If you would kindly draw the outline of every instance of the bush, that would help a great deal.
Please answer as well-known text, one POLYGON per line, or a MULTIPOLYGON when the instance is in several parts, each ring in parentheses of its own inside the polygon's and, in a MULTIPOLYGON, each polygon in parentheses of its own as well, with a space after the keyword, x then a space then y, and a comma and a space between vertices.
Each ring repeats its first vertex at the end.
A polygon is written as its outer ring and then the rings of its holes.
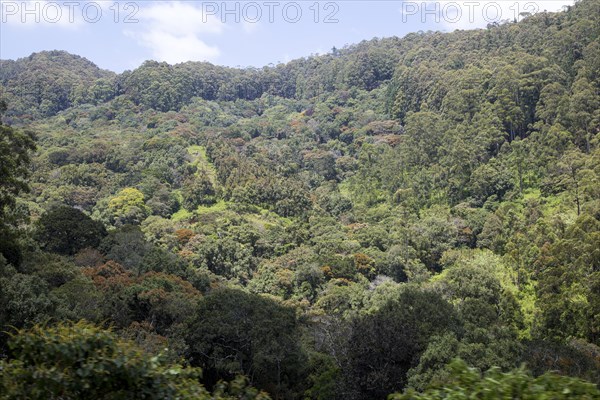
POLYGON ((429 388, 425 392, 420 393, 410 390, 403 394, 394 394, 389 396, 388 400, 465 400, 469 399, 486 400, 505 399, 538 400, 542 399, 563 400, 569 399, 588 400, 600 398, 600 392, 594 384, 575 378, 548 373, 535 378, 527 371, 522 368, 505 373, 500 372, 499 368, 492 368, 482 375, 476 369, 468 367, 466 363, 458 359, 449 364, 450 375, 448 379, 429 388))
POLYGON ((92 399, 113 400, 150 399, 163 400, 167 399, 222 400, 233 399, 268 400, 268 396, 248 386, 244 377, 239 377, 229 383, 219 382, 212 397, 198 381, 202 370, 167 363, 161 355, 153 356, 144 352, 132 343, 119 339, 112 331, 103 330, 85 322, 80 322, 47 327, 37 326, 30 330, 20 330, 14 333, 9 341, 9 358, 0 362, 0 391, 2 399, 28 399, 32 400, 61 399, 92 399))

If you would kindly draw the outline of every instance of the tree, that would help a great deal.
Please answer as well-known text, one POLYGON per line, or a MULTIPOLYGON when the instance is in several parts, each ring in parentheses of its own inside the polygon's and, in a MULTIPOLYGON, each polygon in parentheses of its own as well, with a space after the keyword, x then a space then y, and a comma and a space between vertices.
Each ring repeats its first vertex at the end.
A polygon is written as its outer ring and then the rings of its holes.
POLYGON ((50 291, 49 285, 38 277, 34 275, 28 275, 19 273, 15 273, 5 277, 0 277, 0 330, 5 331, 9 326, 20 327, 26 327, 43 321, 52 316, 57 304, 57 299, 50 291))
POLYGON ((14 129, 2 123, 2 118, 7 109, 7 104, 1 99, 0 104, 0 236, 4 238, 0 242, 0 253, 11 263, 17 265, 21 262, 21 253, 13 231, 14 219, 10 212, 15 206, 15 199, 20 193, 28 191, 29 187, 25 180, 29 175, 30 153, 36 149, 34 136, 31 132, 14 129))
POLYGON ((586 156, 579 149, 570 149, 563 154, 552 167, 546 185, 554 190, 566 190, 572 195, 576 208, 578 217, 581 213, 581 207, 586 199, 585 195, 589 188, 597 185, 597 177, 593 170, 588 168, 586 156))
POLYGON ((38 223, 36 236, 42 248, 48 251, 68 255, 73 255, 80 250, 88 247, 93 248, 98 247, 101 241, 106 234, 106 230, 101 222, 95 221, 79 210, 68 206, 63 205, 51 209, 42 215, 38 223))
POLYGON ((201 241, 190 241, 186 247, 195 254, 191 257, 194 266, 205 268, 218 275, 230 279, 236 279, 242 282, 247 282, 256 265, 256 261, 252 254, 252 248, 228 235, 219 238, 220 235, 203 237, 201 241))
POLYGON ((124 226, 111 232, 105 237, 100 246, 100 250, 110 259, 115 261, 129 270, 135 271, 139 276, 145 269, 143 263, 144 258, 151 252, 153 246, 146 241, 143 233, 137 225, 125 225, 124 226))
POLYGON ((150 210, 144 201, 144 196, 142 192, 135 188, 128 187, 122 190, 116 195, 110 199, 108 207, 112 215, 111 221, 115 223, 115 225, 120 226, 127 224, 139 224, 150 214, 150 210))
POLYGON ((572 94, 570 100, 569 109, 567 117, 570 121, 576 133, 577 145, 587 153, 590 153, 591 146, 590 142, 594 131, 598 132, 598 125, 600 109, 600 102, 598 99, 598 89, 591 84, 586 78, 580 78, 572 86, 572 94))
POLYGON ((207 399, 211 398, 206 390, 198 382, 201 373, 199 369, 167 364, 162 357, 146 354, 133 344, 120 339, 112 332, 102 330, 86 323, 81 322, 74 324, 62 324, 48 329, 38 325, 29 331, 21 330, 13 333, 9 343, 10 350, 8 359, 0 361, 0 391, 5 399, 79 399, 83 398, 110 399, 207 399))
POLYGON ((399 293, 398 297, 389 301, 376 312, 357 318, 352 325, 352 332, 348 340, 347 347, 348 361, 343 373, 347 384, 352 390, 351 398, 362 399, 383 399, 390 393, 404 388, 407 382, 407 373, 415 364, 427 346, 432 336, 459 330, 459 323, 452 306, 435 293, 412 288, 407 288, 399 293))
POLYGON ((561 342, 571 337, 583 339, 600 346, 600 302, 598 302, 598 290, 600 283, 600 221, 587 214, 582 214, 573 225, 569 227, 561 238, 552 244, 545 244, 542 248, 539 256, 534 265, 537 271, 538 283, 537 287, 539 314, 537 334, 543 338, 561 342))
MULTIPOLYGON (((437 282, 440 291, 446 299, 454 305, 463 327, 460 332, 450 332, 432 339, 417 366, 409 371, 409 383, 413 388, 424 389, 430 381, 438 379, 445 374, 444 366, 455 357, 460 357, 471 366, 484 370, 494 366, 507 370, 515 366, 520 355, 521 347, 517 337, 517 327, 521 319, 519 306, 510 293, 503 292, 500 282, 494 275, 494 269, 487 266, 471 265, 468 260, 462 259, 452 266, 447 268, 437 282)), ((492 263, 484 258, 480 262, 492 263)))
POLYGON ((600 397, 600 392, 594 384, 579 379, 548 373, 538 377, 534 377, 527 371, 522 368, 503 373, 497 368, 492 368, 482 375, 477 369, 468 367, 466 363, 458 359, 449 364, 449 377, 444 380, 433 385, 420 394, 411 389, 403 394, 398 393, 389 396, 389 400, 458 400, 467 399, 492 400, 503 398, 530 400, 545 399, 568 400, 591 400, 600 397))
POLYGON ((201 205, 210 205, 216 203, 216 193, 212 183, 207 173, 201 172, 196 176, 191 177, 184 182, 182 189, 183 200, 182 205, 188 210, 192 211, 201 205))
POLYGON ((509 171, 504 168, 497 159, 493 159, 488 163, 482 165, 475 169, 470 179, 469 186, 471 195, 477 205, 483 205, 488 198, 501 199, 513 186, 512 180, 509 171))
POLYGON ((190 347, 192 364, 203 367, 206 382, 210 387, 220 379, 230 379, 237 374, 242 373, 249 377, 251 383, 271 393, 277 398, 297 398, 302 379, 302 365, 305 357, 299 343, 298 322, 293 308, 287 307, 272 299, 246 293, 240 290, 222 289, 211 293, 204 298, 197 313, 193 318, 189 328, 187 342, 190 347))
POLYGON ((148 321, 154 330, 161 335, 178 334, 183 335, 183 331, 187 328, 186 322, 188 318, 196 312, 201 295, 190 283, 178 277, 163 273, 149 272, 134 280, 130 286, 125 288, 124 295, 133 320, 138 321, 148 321))
POLYGON ((4 217, 4 207, 14 205, 15 197, 21 192, 28 190, 28 185, 24 180, 29 174, 30 153, 36 149, 33 132, 25 131, 21 131, 13 128, 2 123, 2 117, 7 108, 6 103, 3 101, 0 102, 0 208, 0 216, 4 217))

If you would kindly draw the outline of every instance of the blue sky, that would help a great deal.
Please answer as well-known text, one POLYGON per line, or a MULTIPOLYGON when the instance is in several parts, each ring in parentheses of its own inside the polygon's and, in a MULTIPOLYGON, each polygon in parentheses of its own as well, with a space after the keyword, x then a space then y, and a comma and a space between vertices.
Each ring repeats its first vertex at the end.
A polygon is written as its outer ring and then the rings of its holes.
POLYGON ((558 11, 563 5, 572 4, 574 0, 523 1, 519 0, 423 1, 404 1, 398 0, 376 1, 353 0, 337 1, 268 0, 262 1, 95 1, 18 1, 0 0, 0 59, 16 59, 41 50, 65 50, 85 57, 103 68, 119 72, 137 67, 145 60, 151 59, 173 63, 188 61, 209 61, 218 65, 259 67, 301 57, 329 52, 332 47, 340 47, 376 37, 403 36, 407 33, 422 30, 452 31, 456 29, 472 29, 484 27, 489 22, 513 18, 523 12, 558 11))

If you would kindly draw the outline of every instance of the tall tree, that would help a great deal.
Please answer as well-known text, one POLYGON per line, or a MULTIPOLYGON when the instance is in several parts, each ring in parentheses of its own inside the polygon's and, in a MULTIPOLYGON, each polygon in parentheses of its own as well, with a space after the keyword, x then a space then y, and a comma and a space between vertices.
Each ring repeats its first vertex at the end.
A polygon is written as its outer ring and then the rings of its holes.
POLYGON ((15 222, 11 211, 14 207, 16 198, 20 193, 30 190, 26 180, 29 175, 30 153, 36 149, 33 133, 15 129, 2 123, 2 117, 7 109, 7 104, 2 100, 0 104, 0 236, 4 238, 0 243, 0 252, 11 264, 19 264, 21 260, 20 250, 17 244, 13 227, 15 222))

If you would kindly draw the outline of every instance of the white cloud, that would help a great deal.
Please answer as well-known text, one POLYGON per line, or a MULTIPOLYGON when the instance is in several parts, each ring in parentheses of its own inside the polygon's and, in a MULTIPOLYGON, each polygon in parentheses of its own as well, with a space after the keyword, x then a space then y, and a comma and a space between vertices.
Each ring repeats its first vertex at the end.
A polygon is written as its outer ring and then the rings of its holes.
POLYGON ((205 42, 204 35, 217 35, 223 32, 225 25, 213 15, 204 15, 201 8, 195 7, 191 4, 177 1, 167 2, 163 2, 141 7, 137 16, 139 20, 138 29, 126 31, 126 35, 134 38, 142 45, 151 50, 153 58, 159 61, 165 61, 171 64, 188 61, 214 61, 219 57, 220 51, 218 47, 209 45, 205 42))
POLYGON ((215 46, 210 46, 194 35, 176 36, 172 34, 159 31, 153 30, 143 34, 142 43, 151 48, 154 58, 158 61, 165 61, 171 64, 188 61, 194 61, 215 60, 220 54, 220 50, 215 46))
POLYGON ((244 20, 241 23, 243 31, 248 34, 251 34, 255 32, 259 29, 259 23, 257 22, 248 22, 244 20))
POLYGON ((188 34, 211 33, 222 33, 224 25, 220 20, 213 15, 208 14, 204 15, 202 9, 195 7, 191 4, 178 1, 172 2, 167 2, 155 3, 148 7, 142 6, 139 13, 141 20, 146 20, 155 25, 154 27, 173 34, 184 36, 188 34))

